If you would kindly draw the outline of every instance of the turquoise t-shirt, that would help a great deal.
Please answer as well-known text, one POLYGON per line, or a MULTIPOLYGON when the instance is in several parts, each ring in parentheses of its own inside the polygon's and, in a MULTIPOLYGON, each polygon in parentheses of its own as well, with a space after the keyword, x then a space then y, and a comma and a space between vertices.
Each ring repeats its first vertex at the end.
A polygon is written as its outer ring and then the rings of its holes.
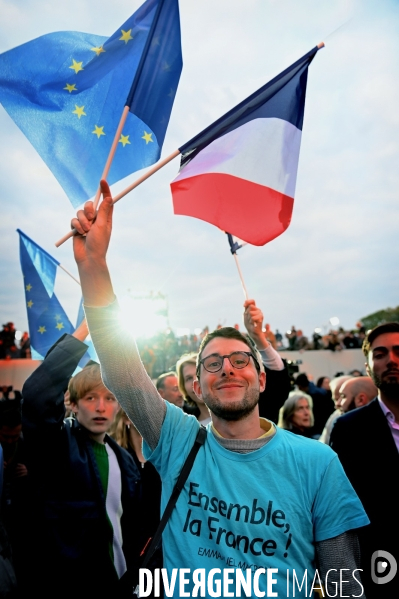
MULTIPOLYGON (((369 521, 359 500, 345 474, 336 454, 327 446, 280 429, 270 441, 260 449, 247 454, 240 454, 224 449, 214 438, 209 425, 207 439, 199 451, 190 474, 163 535, 164 566, 170 574, 172 568, 209 569, 215 568, 250 569, 254 572, 259 568, 277 568, 279 573, 273 575, 279 582, 272 587, 279 597, 287 596, 287 569, 302 578, 306 569, 308 578, 313 579, 315 564, 315 542, 335 537, 349 530, 367 525, 369 521)), ((168 403, 167 411, 158 447, 153 451, 144 443, 144 455, 155 465, 161 476, 163 487, 161 507, 163 511, 185 460, 194 442, 199 426, 198 420, 168 403)), ((266 592, 266 575, 260 575, 259 588, 266 592)), ((174 597, 179 597, 179 585, 176 584, 174 597)), ((296 597, 309 596, 304 593, 296 592, 296 597)))

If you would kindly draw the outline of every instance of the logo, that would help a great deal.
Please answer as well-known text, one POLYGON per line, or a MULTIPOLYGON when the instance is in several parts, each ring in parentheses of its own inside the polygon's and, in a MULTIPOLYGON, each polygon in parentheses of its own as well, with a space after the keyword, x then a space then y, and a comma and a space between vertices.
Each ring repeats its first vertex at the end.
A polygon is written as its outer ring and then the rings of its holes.
POLYGON ((386 551, 381 550, 377 550, 372 554, 371 561, 371 577, 374 583, 379 584, 385 584, 391 581, 395 576, 397 572, 397 564, 396 560, 392 554, 386 551))

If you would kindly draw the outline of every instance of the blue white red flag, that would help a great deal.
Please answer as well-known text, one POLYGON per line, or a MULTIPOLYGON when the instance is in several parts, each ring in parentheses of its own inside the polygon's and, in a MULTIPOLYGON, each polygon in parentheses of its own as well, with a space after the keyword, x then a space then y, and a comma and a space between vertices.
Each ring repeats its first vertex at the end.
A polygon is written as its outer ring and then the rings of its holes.
POLYGON ((261 246, 283 233, 291 223, 304 113, 308 68, 319 48, 315 47, 303 57, 211 125, 179 149, 182 155, 180 173, 171 184, 175 213, 196 217, 209 222, 251 244, 261 246))

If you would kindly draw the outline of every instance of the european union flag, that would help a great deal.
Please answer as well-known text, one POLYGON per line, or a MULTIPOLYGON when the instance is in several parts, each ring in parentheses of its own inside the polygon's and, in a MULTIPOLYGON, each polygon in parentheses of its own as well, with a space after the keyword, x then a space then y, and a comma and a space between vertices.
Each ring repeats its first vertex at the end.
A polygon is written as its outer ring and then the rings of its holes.
POLYGON ((50 347, 65 333, 72 334, 75 330, 53 291, 55 275, 53 269, 58 263, 54 259, 22 232, 18 230, 20 237, 20 261, 23 274, 31 347, 33 359, 43 359, 50 347), (52 279, 52 286, 51 295, 49 291, 49 283, 52 279))
POLYGON ((179 13, 178 0, 148 0, 109 38, 77 32, 60 32, 44 35, 0 55, 0 102, 46 163, 65 191, 75 208, 94 195, 97 189, 124 107, 129 105, 130 111, 120 138, 117 151, 107 179, 111 184, 142 168, 151 165, 159 159, 182 68, 179 13))
POLYGON ((61 264, 19 229, 17 231, 22 239, 32 265, 40 275, 41 280, 50 298, 53 294, 57 268, 61 264))

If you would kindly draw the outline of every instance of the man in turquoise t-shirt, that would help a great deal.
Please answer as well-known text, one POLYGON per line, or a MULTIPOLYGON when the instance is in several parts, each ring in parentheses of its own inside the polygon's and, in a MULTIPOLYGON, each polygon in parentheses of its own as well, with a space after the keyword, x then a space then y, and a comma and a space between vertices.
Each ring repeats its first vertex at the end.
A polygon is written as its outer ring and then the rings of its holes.
MULTIPOLYGON (((301 581, 306 575, 308 594, 315 576, 316 562, 315 546, 369 523, 360 503, 343 471, 336 455, 318 443, 273 427, 270 422, 259 418, 257 410, 258 396, 264 385, 264 374, 254 349, 235 329, 224 328, 209 335, 202 344, 194 389, 204 399, 212 413, 212 424, 208 428, 207 441, 198 455, 163 539, 166 567, 204 568, 208 572, 211 568, 251 570, 252 575, 260 568, 274 568, 276 584, 273 589, 280 597, 287 596, 287 586, 293 593, 294 575, 301 581), (220 444, 220 437, 229 442, 220 444)), ((163 508, 198 430, 198 424, 168 404, 159 441, 154 451, 145 444, 145 453, 160 472, 164 487, 163 508)), ((361 590, 359 572, 350 581, 358 596, 361 590)), ((259 589, 267 591, 267 577, 264 573, 259 580, 259 589)), ((353 576, 348 565, 345 580, 353 576)), ((350 588, 343 584, 343 595, 350 588)), ((330 575, 330 594, 333 588, 330 575)))
MULTIPOLYGON (((213 420, 207 427, 207 435, 163 535, 164 561, 170 590, 167 596, 241 596, 235 585, 235 577, 254 575, 250 595, 259 597, 256 587, 267 596, 292 597, 310 597, 314 576, 316 588, 322 581, 331 596, 364 596, 358 570, 358 544, 355 529, 368 524, 368 519, 335 454, 326 446, 276 428, 270 421, 259 418, 258 399, 267 382, 262 361, 251 340, 235 329, 228 327, 213 332, 204 339, 199 352, 194 390, 209 408, 213 420)), ((80 234, 74 237, 74 250, 79 269, 89 327, 101 364, 104 382, 113 392, 144 438, 144 454, 159 470, 163 484, 162 508, 163 510, 200 426, 197 420, 164 401, 157 392, 143 367, 133 338, 122 333, 117 305, 106 263, 106 254, 112 226, 112 201, 107 185, 102 183, 104 198, 96 218, 92 203, 88 202, 72 224, 80 234)))

